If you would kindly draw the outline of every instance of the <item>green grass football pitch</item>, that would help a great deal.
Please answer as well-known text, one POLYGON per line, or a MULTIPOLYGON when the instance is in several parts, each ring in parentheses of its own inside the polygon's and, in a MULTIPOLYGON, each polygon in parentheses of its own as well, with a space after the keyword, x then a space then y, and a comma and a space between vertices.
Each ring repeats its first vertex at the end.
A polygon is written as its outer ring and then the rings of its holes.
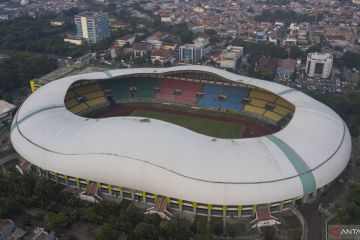
POLYGON ((229 123, 215 120, 198 118, 191 116, 185 116, 181 115, 158 112, 146 111, 141 110, 137 110, 130 115, 134 116, 157 119, 181 126, 189 129, 195 132, 209 136, 218 138, 231 139, 241 138, 244 127, 243 125, 234 123, 229 123))

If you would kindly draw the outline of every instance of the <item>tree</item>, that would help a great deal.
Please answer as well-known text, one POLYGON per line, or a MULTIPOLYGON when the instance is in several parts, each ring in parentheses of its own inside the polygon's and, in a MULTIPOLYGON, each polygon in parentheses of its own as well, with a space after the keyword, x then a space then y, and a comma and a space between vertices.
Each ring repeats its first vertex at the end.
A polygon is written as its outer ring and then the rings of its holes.
POLYGON ((290 58, 295 59, 299 59, 300 57, 300 59, 304 57, 305 54, 306 56, 305 52, 303 52, 300 48, 296 46, 294 46, 290 47, 289 59, 290 58))
POLYGON ((351 93, 348 95, 321 94, 316 92, 309 92, 309 95, 327 105, 340 115, 344 120, 349 128, 350 132, 352 136, 359 136, 360 120, 360 93, 351 93))
POLYGON ((221 236, 223 233, 223 225, 219 223, 217 223, 212 226, 212 230, 213 234, 217 236, 221 236))
POLYGON ((264 227, 260 230, 262 230, 262 235, 264 236, 265 240, 271 240, 275 239, 276 229, 273 227, 264 227))
POLYGON ((34 197, 34 202, 40 205, 40 206, 44 206, 45 205, 51 201, 57 200, 61 198, 60 195, 59 190, 56 185, 52 182, 45 179, 41 179, 36 182, 36 184, 34 190, 33 199, 34 197))
POLYGON ((360 70, 360 55, 359 53, 351 52, 346 52, 343 57, 344 65, 348 68, 355 68, 359 70, 360 70))
POLYGON ((83 220, 94 223, 101 223, 103 219, 103 217, 99 215, 95 208, 96 207, 91 206, 84 209, 80 216, 83 220))
POLYGON ((159 226, 161 234, 165 236, 169 237, 174 235, 174 231, 175 231, 173 224, 169 221, 164 220, 160 222, 159 226))
POLYGON ((32 220, 30 215, 29 214, 25 214, 21 216, 19 220, 19 222, 20 222, 22 226, 29 226, 31 224, 31 220, 32 220))
POLYGON ((96 240, 117 240, 118 238, 119 233, 115 230, 108 224, 106 224, 102 226, 98 235, 96 236, 96 240))
POLYGON ((51 227, 60 227, 64 228, 69 226, 72 222, 73 220, 68 214, 63 211, 58 212, 60 213, 50 214, 48 222, 51 227))
POLYGON ((146 223, 141 222, 136 226, 134 231, 135 235, 138 239, 157 239, 158 235, 158 234, 155 227, 153 225, 146 223))
POLYGON ((216 31, 212 29, 209 29, 205 31, 205 32, 209 38, 210 45, 211 44, 215 44, 220 41, 219 36, 218 36, 216 31))

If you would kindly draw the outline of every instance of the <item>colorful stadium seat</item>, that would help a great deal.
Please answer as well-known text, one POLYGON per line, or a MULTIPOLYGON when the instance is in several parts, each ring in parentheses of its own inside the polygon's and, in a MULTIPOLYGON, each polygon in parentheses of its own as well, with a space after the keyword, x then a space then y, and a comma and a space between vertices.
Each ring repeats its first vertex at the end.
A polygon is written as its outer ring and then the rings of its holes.
POLYGON ((277 97, 277 96, 273 94, 260 91, 256 90, 252 90, 250 93, 249 97, 251 98, 255 98, 267 101, 268 102, 274 102, 277 97))
POLYGON ((106 81, 99 82, 104 90, 111 90, 114 97, 118 100, 122 100, 131 98, 130 89, 132 87, 134 87, 138 90, 134 94, 134 98, 141 99, 152 99, 155 97, 154 88, 158 86, 159 79, 154 78, 150 78, 139 77, 135 78, 113 79, 106 81))
POLYGON ((229 110, 236 110, 241 111, 243 108, 242 99, 248 95, 249 91, 248 89, 239 87, 232 87, 220 85, 212 84, 206 84, 203 88, 204 96, 198 100, 198 104, 201 106, 217 108, 221 108, 229 110), (226 96, 226 100, 219 100, 220 95, 226 96))
POLYGON ((202 84, 193 82, 183 81, 177 80, 161 79, 160 82, 160 92, 156 94, 156 99, 162 101, 176 102, 180 103, 191 104, 196 104, 197 100, 196 93, 202 90, 202 84), (176 90, 182 90, 182 94, 178 95, 174 94, 176 90))
POLYGON ((246 112, 253 113, 258 115, 262 115, 264 114, 266 110, 262 108, 253 106, 247 104, 246 106, 245 104, 244 111, 246 112))
POLYGON ((266 117, 275 122, 277 122, 281 120, 282 118, 282 116, 278 114, 271 111, 266 111, 264 115, 266 117))

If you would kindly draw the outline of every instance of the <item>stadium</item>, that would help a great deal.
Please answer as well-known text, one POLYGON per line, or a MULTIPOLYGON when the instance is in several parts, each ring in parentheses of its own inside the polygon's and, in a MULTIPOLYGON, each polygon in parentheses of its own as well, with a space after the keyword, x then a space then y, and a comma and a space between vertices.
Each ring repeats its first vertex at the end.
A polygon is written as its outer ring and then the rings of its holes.
POLYGON ((338 177, 348 164, 351 151, 351 138, 347 127, 342 119, 328 107, 297 90, 271 82, 241 76, 211 67, 190 65, 168 68, 139 68, 114 70, 70 76, 48 83, 37 90, 24 102, 15 115, 11 128, 11 140, 18 153, 32 164, 34 169, 41 175, 67 186, 84 189, 91 183, 97 185, 101 194, 152 204, 160 197, 166 200, 169 208, 201 215, 240 217, 253 216, 257 206, 267 206, 271 212, 280 212, 299 202, 305 203, 317 197, 338 177))

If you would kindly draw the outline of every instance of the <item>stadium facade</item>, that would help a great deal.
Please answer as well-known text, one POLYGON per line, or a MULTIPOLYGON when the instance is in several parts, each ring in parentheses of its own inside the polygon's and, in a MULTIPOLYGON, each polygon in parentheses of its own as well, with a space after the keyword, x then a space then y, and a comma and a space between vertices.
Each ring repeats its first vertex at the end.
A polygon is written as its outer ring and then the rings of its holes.
MULTIPOLYGON (((245 77, 210 67, 189 65, 169 68, 144 68, 115 70, 77 75, 68 77, 51 82, 37 90, 24 102, 15 115, 11 129, 11 140, 17 152, 35 166, 36 171, 52 180, 72 187, 85 188, 90 181, 98 185, 102 193, 152 204, 158 196, 165 196, 171 208, 198 214, 217 216, 253 216, 256 206, 266 204, 272 212, 281 211, 291 206, 297 201, 307 202, 320 194, 338 177, 348 164, 351 152, 351 138, 347 127, 342 119, 328 107, 297 90, 271 82, 245 77), (290 119, 282 129, 272 134, 253 138, 231 139, 222 139, 206 136, 167 122, 157 120, 143 121, 143 118, 127 116, 95 119, 81 116, 81 111, 89 111, 76 106, 69 110, 68 89, 81 80, 86 80, 86 83, 101 82, 121 77, 134 75, 162 78, 167 76, 172 79, 228 85, 240 85, 254 91, 262 92, 264 96, 275 99, 270 106, 281 102, 290 103, 293 108, 290 119)), ((259 119, 258 110, 248 112, 259 119)))

